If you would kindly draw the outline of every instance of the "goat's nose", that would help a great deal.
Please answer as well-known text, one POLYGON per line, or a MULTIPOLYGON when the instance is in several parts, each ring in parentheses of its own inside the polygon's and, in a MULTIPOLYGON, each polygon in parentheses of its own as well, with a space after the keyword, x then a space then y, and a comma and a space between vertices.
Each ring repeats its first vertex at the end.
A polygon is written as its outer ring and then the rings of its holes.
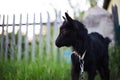
POLYGON ((58 48, 58 40, 56 38, 55 44, 58 48))
POLYGON ((60 43, 59 43, 58 39, 56 39, 55 44, 57 47, 60 47, 60 43))

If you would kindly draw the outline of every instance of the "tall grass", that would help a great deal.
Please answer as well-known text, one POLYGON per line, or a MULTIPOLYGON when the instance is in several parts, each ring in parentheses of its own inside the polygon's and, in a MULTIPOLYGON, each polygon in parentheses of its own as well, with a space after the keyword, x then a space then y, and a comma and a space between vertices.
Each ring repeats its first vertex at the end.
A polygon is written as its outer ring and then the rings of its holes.
MULTIPOLYGON (((65 61, 63 56, 59 58, 61 59, 59 60, 55 60, 53 55, 49 55, 49 58, 46 57, 47 54, 43 54, 40 56, 37 55, 35 60, 33 61, 30 60, 30 59, 26 61, 25 59, 24 61, 24 57, 22 60, 18 61, 13 60, 12 62, 12 60, 8 61, 0 61, 0 80, 71 80, 71 65, 70 63, 66 63, 66 61, 65 61)), ((109 53, 110 63, 109 68, 110 66, 110 80, 118 80, 120 79, 119 74, 120 76, 120 47, 113 47, 109 49, 109 53)), ((96 76, 95 80, 101 80, 98 74, 97 77, 96 76)), ((86 80, 87 80, 86 75, 85 76, 86 80)))

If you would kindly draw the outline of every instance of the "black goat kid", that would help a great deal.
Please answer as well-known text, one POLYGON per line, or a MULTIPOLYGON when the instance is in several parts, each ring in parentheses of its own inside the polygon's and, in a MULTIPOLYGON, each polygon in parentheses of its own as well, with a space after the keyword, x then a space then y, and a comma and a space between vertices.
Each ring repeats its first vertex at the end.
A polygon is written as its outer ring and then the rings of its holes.
MULTIPOLYGON (((70 47, 70 45, 73 49, 74 52, 75 50, 78 54, 78 55, 82 56, 85 51, 86 51, 86 53, 84 59, 84 70, 87 71, 88 75, 88 80, 94 80, 96 73, 97 70, 100 74, 102 80, 109 80, 109 69, 108 67, 109 63, 108 50, 108 46, 110 42, 110 39, 106 37, 105 39, 102 35, 101 35, 96 32, 94 32, 90 34, 88 34, 88 32, 84 25, 80 22, 76 20, 73 20, 66 12, 65 14, 66 17, 67 18, 63 17, 65 21, 63 23, 60 28, 60 32, 56 40, 56 43, 55 41, 56 46, 60 48, 60 47, 65 46, 70 47)), ((79 67, 81 63, 80 64, 79 57, 77 55, 73 54, 71 56, 72 64, 72 68, 71 72, 72 80, 79 80, 79 77, 81 68, 79 67)))

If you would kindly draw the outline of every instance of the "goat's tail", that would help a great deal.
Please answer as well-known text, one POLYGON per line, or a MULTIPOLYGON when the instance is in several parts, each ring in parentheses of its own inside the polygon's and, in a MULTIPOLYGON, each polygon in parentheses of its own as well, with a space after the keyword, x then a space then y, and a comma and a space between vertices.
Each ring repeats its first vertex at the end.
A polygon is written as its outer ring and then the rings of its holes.
POLYGON ((107 37, 105 37, 105 42, 108 46, 111 41, 111 39, 107 37))

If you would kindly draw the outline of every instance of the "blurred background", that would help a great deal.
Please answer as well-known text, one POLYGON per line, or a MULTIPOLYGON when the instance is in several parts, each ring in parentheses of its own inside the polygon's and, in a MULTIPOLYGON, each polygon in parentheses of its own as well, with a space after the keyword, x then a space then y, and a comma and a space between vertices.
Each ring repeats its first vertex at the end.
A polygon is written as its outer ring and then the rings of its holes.
MULTIPOLYGON (((112 41, 109 46, 109 60, 110 76, 111 80, 120 80, 120 62, 119 64, 120 58, 120 5, 120 0, 1 0, 0 11, 0 80, 70 80, 71 78, 71 61, 70 57, 72 52, 70 48, 65 47, 58 49, 55 45, 55 40, 58 35, 59 31, 59 28, 63 21, 62 17, 66 11, 73 19, 77 19, 78 20, 84 24, 88 30, 89 33, 96 31, 103 35, 104 37, 108 36, 112 41)), ((98 74, 95 80, 101 80, 98 74)), ((86 72, 84 76, 87 76, 86 72)))

